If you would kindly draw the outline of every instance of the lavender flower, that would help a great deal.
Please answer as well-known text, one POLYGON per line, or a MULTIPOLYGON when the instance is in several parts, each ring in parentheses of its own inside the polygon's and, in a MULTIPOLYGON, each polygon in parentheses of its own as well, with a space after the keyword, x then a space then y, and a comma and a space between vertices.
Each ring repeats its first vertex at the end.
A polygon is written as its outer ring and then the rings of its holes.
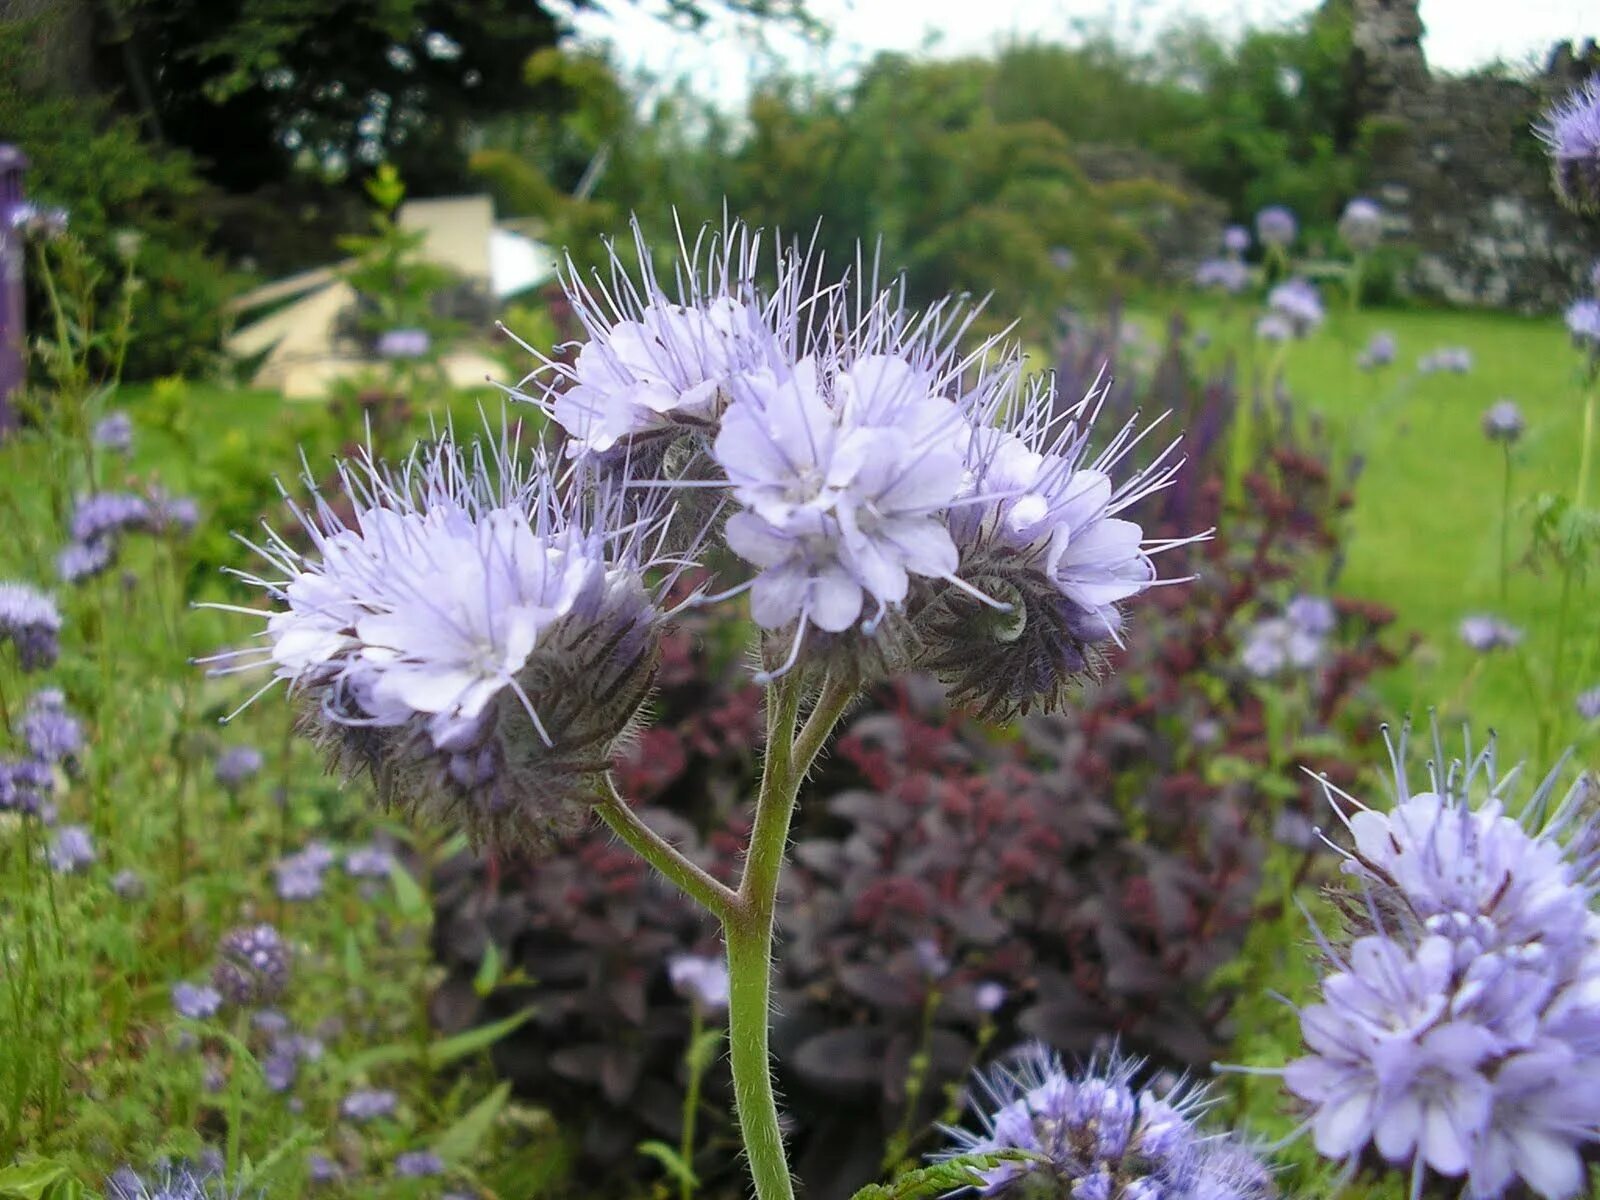
POLYGON ((715 1013, 727 1009, 729 997, 729 977, 725 959, 719 956, 679 955, 670 959, 667 965, 671 985, 678 994, 692 1001, 705 1011, 715 1013))
POLYGON ((58 636, 63 622, 54 602, 50 597, 25 584, 0 583, 0 644, 8 640, 15 646, 19 665, 25 673, 49 666, 55 662, 59 652, 58 636))
POLYGON ((1358 364, 1361 369, 1370 371, 1390 365, 1395 361, 1398 349, 1397 340, 1392 333, 1380 331, 1374 334, 1361 354, 1358 358, 1358 364))
POLYGON ((1582 693, 1576 698, 1575 706, 1581 719, 1588 721, 1600 720, 1600 685, 1582 693))
POLYGON ((222 1180, 222 1167, 203 1161, 161 1165, 142 1176, 128 1167, 120 1168, 107 1179, 107 1200, 238 1200, 241 1193, 222 1180))
MULTIPOLYGON (((583 827, 611 746, 629 730, 651 685, 661 619, 660 599, 685 560, 659 554, 668 526, 659 492, 640 501, 626 476, 584 481, 535 454, 532 478, 523 475, 514 443, 461 448, 448 436, 415 454, 398 472, 383 471, 368 458, 342 468, 342 484, 356 505, 355 524, 347 527, 327 503, 296 511, 317 553, 303 554, 277 538, 262 549, 271 577, 250 579, 276 603, 267 621, 267 659, 294 692, 311 700, 324 740, 347 769, 371 771, 384 801, 457 822, 478 842, 536 845, 583 827)), ((248 660, 255 650, 213 661, 248 660)))
POLYGON ((117 872, 110 881, 111 891, 121 899, 130 901, 142 899, 146 892, 146 885, 144 879, 137 871, 126 868, 117 872))
POLYGON ((1564 205, 1576 213, 1600 212, 1600 76, 1591 79, 1547 113, 1536 129, 1550 153, 1554 190, 1564 205))
POLYGON ((261 752, 253 746, 241 745, 228 748, 217 760, 214 766, 214 778, 222 787, 231 792, 235 791, 260 771, 264 762, 261 752))
POLYGON ((1483 652, 1514 648, 1522 641, 1524 635, 1520 629, 1497 617, 1479 614, 1465 617, 1459 625, 1459 633, 1462 640, 1472 649, 1483 652))
POLYGON ((307 1156, 306 1162, 307 1174, 309 1181, 316 1184, 321 1184, 337 1182, 343 1178, 345 1172, 336 1162, 324 1154, 313 1152, 307 1156))
POLYGON ((1316 287, 1307 280, 1297 278, 1275 285, 1268 294, 1267 303, 1270 310, 1286 319, 1297 337, 1304 337, 1321 325, 1324 319, 1324 309, 1316 287))
POLYGON ((1488 440, 1510 444, 1519 440, 1525 428, 1523 414, 1514 401, 1502 398, 1485 411, 1482 420, 1483 431, 1488 440))
POLYGON ((1225 257, 1208 259, 1201 262, 1195 270, 1194 279, 1196 286, 1208 290, 1215 289, 1236 296, 1246 290, 1250 283, 1250 268, 1238 258, 1225 257))
POLYGON ((269 1089, 280 1094, 291 1090, 297 1080, 300 1064, 304 1061, 315 1061, 323 1055, 323 1045, 319 1040, 296 1034, 287 1034, 274 1039, 262 1063, 263 1075, 269 1089))
POLYGON ((395 1159, 394 1170, 397 1177, 430 1177, 442 1174, 446 1168, 443 1161, 435 1152, 423 1150, 403 1152, 395 1159))
POLYGON ((1428 791, 1410 792, 1404 737, 1393 755, 1397 801, 1392 811, 1379 813, 1328 785, 1327 793, 1354 840, 1344 870, 1360 881, 1367 900, 1351 907, 1358 935, 1344 955, 1330 946, 1321 1000, 1300 1012, 1308 1054, 1286 1068, 1285 1082, 1312 1110, 1311 1126, 1319 1153, 1353 1163, 1369 1144, 1392 1165, 1409 1166, 1417 1195, 1428 1172, 1464 1180, 1472 1197, 1499 1198, 1519 1179, 1545 1200, 1574 1198, 1584 1187, 1583 1151, 1600 1135, 1600 926, 1591 913, 1592 887, 1562 844, 1593 845, 1595 826, 1576 785, 1565 801, 1551 806, 1558 772, 1552 772, 1520 809, 1522 821, 1506 814, 1506 778, 1498 776, 1493 745, 1462 763, 1430 762, 1428 791))
POLYGON ((978 984, 974 990, 974 1005, 980 1013, 991 1015, 998 1012, 1004 1005, 1008 997, 1008 992, 1004 985, 993 981, 985 981, 978 984))
POLYGON ((1564 316, 1565 323, 1575 345, 1591 355, 1600 355, 1600 300, 1585 298, 1573 302, 1566 310, 1564 316))
POLYGON ((1256 217, 1256 236, 1263 246, 1281 249, 1289 247, 1297 239, 1298 227, 1296 219, 1290 210, 1282 206, 1268 206, 1259 211, 1256 217))
POLYGON ((213 983, 231 1003, 244 1006, 270 1002, 282 995, 287 985, 291 966, 290 949, 273 926, 266 924, 236 928, 223 936, 218 945, 219 961, 212 972, 213 983))
POLYGON ((17 759, 0 759, 0 811, 12 811, 46 818, 49 810, 49 800, 55 789, 55 779, 52 765, 35 757, 17 759))
POLYGON ((173 1008, 181 1016, 195 1020, 205 1019, 214 1015, 221 1007, 222 993, 210 986, 181 982, 172 986, 171 995, 173 1008))
POLYGON ((943 1127, 953 1146, 939 1158, 1025 1150, 1036 1158, 973 1171, 973 1187, 981 1196, 1069 1196, 1077 1200, 1263 1200, 1277 1194, 1269 1172, 1236 1134, 1204 1132, 1197 1122, 1209 1104, 1204 1089, 1181 1082, 1163 1094, 1133 1084, 1145 1064, 1116 1054, 1091 1062, 1083 1073, 1070 1075, 1054 1052, 1036 1044, 1017 1053, 1014 1065, 1002 1065, 978 1076, 974 1104, 983 1132, 943 1127))
POLYGON ((114 545, 108 538, 91 542, 69 542, 58 554, 56 560, 57 575, 63 583, 76 584, 98 575, 110 567, 114 558, 114 545))
POLYGON ((1302 594, 1295 597, 1285 609, 1285 615, 1293 624, 1306 633, 1319 637, 1332 633, 1337 624, 1337 614, 1334 604, 1325 597, 1302 594))
POLYGON ((1255 328, 1255 333, 1258 338, 1269 343, 1277 344, 1291 341, 1295 336, 1295 326, 1289 318, 1282 313, 1270 312, 1258 319, 1255 328))
POLYGON ((311 899, 321 895, 323 888, 323 871, 327 864, 303 851, 283 857, 273 867, 276 880, 276 891, 280 898, 291 901, 311 899))
POLYGON ((97 856, 91 835, 85 827, 77 825, 63 826, 54 833, 48 852, 48 858, 51 866, 57 873, 68 874, 75 873, 96 862, 97 856))
POLYGON ((73 541, 86 544, 117 536, 123 533, 148 529, 152 520, 152 509, 149 499, 132 493, 101 492, 79 498, 70 523, 69 532, 73 541))
POLYGON ((1473 363, 1472 351, 1464 347, 1441 347, 1418 359, 1418 372, 1424 375, 1439 373, 1467 374, 1471 371, 1473 363))
POLYGON ((1225 252, 1229 255, 1236 257, 1241 256, 1249 250, 1251 243, 1251 236, 1249 230, 1241 225, 1229 225, 1224 229, 1222 241, 1225 252))
POLYGON ((1365 254, 1375 249, 1382 239, 1384 219, 1382 209, 1373 201, 1363 198, 1351 199, 1345 208, 1338 223, 1338 233, 1347 245, 1358 254, 1365 254))
POLYGON ((56 688, 40 690, 30 700, 20 723, 20 730, 24 744, 37 760, 51 764, 63 762, 73 757, 82 746, 82 728, 66 709, 64 695, 56 688))
POLYGON ((399 328, 384 331, 377 340, 376 353, 381 358, 393 360, 425 358, 431 348, 431 336, 426 330, 414 328, 399 328))
POLYGON ((103 449, 118 453, 126 454, 131 451, 134 433, 132 420, 125 411, 118 410, 107 414, 95 425, 92 436, 95 444, 103 449))
POLYGON ((395 865, 393 855, 384 847, 373 844, 354 848, 347 853, 344 860, 344 868, 347 874, 356 878, 387 878, 392 874, 395 865))
POLYGON ((1269 679, 1290 671, 1300 671, 1315 665, 1322 653, 1322 638, 1287 617, 1272 617, 1257 621, 1248 631, 1239 658, 1246 671, 1257 678, 1269 679))
POLYGON ((365 1123, 395 1114, 398 1102, 395 1092, 386 1090, 358 1089, 347 1094, 341 1104, 341 1113, 346 1119, 359 1123, 365 1123))

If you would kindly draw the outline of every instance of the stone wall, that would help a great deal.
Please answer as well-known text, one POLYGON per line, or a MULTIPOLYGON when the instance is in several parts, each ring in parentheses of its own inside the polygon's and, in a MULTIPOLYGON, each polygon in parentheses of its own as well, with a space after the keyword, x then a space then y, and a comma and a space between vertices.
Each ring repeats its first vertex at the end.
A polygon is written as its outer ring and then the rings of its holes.
POLYGON ((1352 87, 1363 112, 1362 131, 1369 164, 1367 187, 1395 217, 1397 237, 1415 252, 1405 280, 1415 294, 1459 304, 1505 307, 1528 312, 1552 311, 1566 304, 1583 284, 1600 252, 1600 222, 1581 220, 1561 208, 1551 192, 1545 153, 1530 128, 1551 103, 1600 68, 1600 52, 1593 43, 1557 46, 1540 76, 1524 81, 1486 72, 1454 78, 1430 72, 1420 44, 1424 29, 1416 0, 1354 0, 1352 87))

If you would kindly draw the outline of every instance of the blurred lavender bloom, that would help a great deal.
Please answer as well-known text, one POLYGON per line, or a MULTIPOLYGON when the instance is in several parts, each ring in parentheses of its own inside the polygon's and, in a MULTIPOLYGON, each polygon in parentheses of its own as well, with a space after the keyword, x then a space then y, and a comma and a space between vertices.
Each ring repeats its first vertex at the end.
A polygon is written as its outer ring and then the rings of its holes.
POLYGON ((108 539, 101 539, 90 542, 70 542, 57 554, 56 567, 58 576, 64 583, 77 584, 94 577, 108 569, 114 558, 114 544, 108 539))
POLYGON ((21 722, 21 732, 24 743, 35 758, 46 763, 60 763, 74 756, 82 746, 82 732, 79 723, 66 709, 64 695, 57 689, 45 689, 35 694, 30 700, 21 722))
POLYGON ((222 1178, 222 1167, 204 1161, 173 1164, 163 1164, 141 1176, 129 1167, 120 1168, 107 1179, 107 1200, 238 1200, 239 1191, 228 1186, 222 1178))
POLYGON ((1523 631, 1500 618, 1490 615, 1478 614, 1463 618, 1459 626, 1459 636, 1472 649, 1483 652, 1514 648, 1524 639, 1523 631))
POLYGON ((1302 594, 1295 597, 1285 609, 1285 615, 1293 624, 1306 633, 1319 637, 1332 633, 1337 624, 1337 613, 1333 602, 1325 597, 1302 594))
POLYGON ((430 1177, 442 1174, 446 1168, 442 1159, 432 1151, 423 1150, 404 1152, 395 1159, 394 1168, 397 1177, 430 1177))
POLYGON ((1256 236, 1263 246, 1284 249, 1291 245, 1298 235, 1298 224, 1292 212, 1285 207, 1275 205, 1262 208, 1256 216, 1256 236))
POLYGON ((214 767, 214 777, 219 784, 229 791, 235 791, 262 769, 264 760, 260 751, 253 746, 241 745, 231 747, 218 757, 214 767))
POLYGON ((1395 361, 1398 349, 1397 339, 1392 333, 1381 331, 1374 334, 1358 358, 1358 364, 1361 369, 1370 371, 1390 365, 1395 361))
POLYGON ((218 990, 208 985, 179 982, 171 988, 171 999, 174 1010, 181 1016, 195 1020, 206 1019, 216 1014, 222 1003, 222 995, 218 990))
POLYGON ((321 895, 323 890, 323 868, 303 853, 288 855, 272 866, 276 879, 276 893, 282 900, 295 901, 311 899, 321 895))
POLYGON ((1579 716, 1586 721, 1593 721, 1600 720, 1600 685, 1582 693, 1576 698, 1575 705, 1579 716))
POLYGON ((147 529, 152 519, 151 503, 146 498, 132 493, 118 492, 100 492, 78 498, 69 528, 72 540, 79 543, 90 543, 129 531, 147 529))
POLYGON ((92 837, 87 828, 77 825, 67 825, 58 829, 55 833, 48 851, 48 858, 51 866, 56 872, 66 874, 75 873, 94 863, 97 857, 92 837))
POLYGON ((25 584, 0 583, 0 644, 9 641, 15 646, 19 664, 24 673, 38 670, 55 663, 59 653, 58 637, 62 624, 60 613, 50 597, 25 584))
POLYGON ((376 345, 376 353, 381 358, 395 360, 422 358, 430 352, 432 342, 427 330, 415 328, 398 328, 385 331, 379 336, 376 345))
POLYGON ((144 898, 147 889, 143 877, 135 870, 126 868, 117 872, 110 881, 111 890, 121 899, 130 901, 144 898))
POLYGON ((1565 310, 1564 321, 1575 346, 1592 355, 1600 354, 1600 300, 1585 297, 1574 302, 1565 310))
POLYGON ((1325 314, 1320 296, 1315 286, 1305 279, 1295 278, 1274 286, 1268 294, 1267 303, 1270 310, 1287 319, 1296 337, 1304 337, 1322 324, 1325 314))
POLYGON ((395 864, 393 856, 385 847, 373 844, 352 848, 346 855, 344 861, 344 868, 347 874, 356 878, 386 878, 392 874, 395 864))
POLYGON ((325 1184, 337 1182, 343 1178, 345 1172, 334 1160, 321 1153, 313 1152, 307 1156, 306 1167, 308 1180, 315 1184, 325 1184))
POLYGON ((1441 347, 1418 359, 1418 372, 1424 375, 1440 373, 1468 374, 1474 365, 1472 351, 1464 347, 1441 347))
POLYGON ((112 452, 126 454, 131 451, 134 433, 133 422, 126 411, 117 410, 107 414, 94 426, 93 439, 96 445, 112 452))
POLYGON ((974 990, 974 1004, 979 1012, 992 1015, 1000 1010, 1005 1004, 1008 994, 1004 985, 993 981, 985 981, 978 984, 974 990))
POLYGON ((1274 312, 1263 315, 1256 323, 1255 333, 1258 338, 1269 343, 1277 344, 1289 342, 1295 337, 1295 329, 1293 323, 1283 314, 1274 312))
POLYGON ((268 1009, 261 1009, 250 1015, 250 1023, 253 1029, 275 1036, 288 1032, 290 1028, 290 1022, 287 1016, 278 1010, 268 1009))
POLYGON ((55 786, 54 772, 50 764, 37 758, 30 757, 18 759, 0 759, 0 811, 12 811, 44 818, 55 786))
POLYGON ((1523 414, 1515 402, 1508 399, 1500 399, 1485 411, 1482 420, 1483 431, 1488 440, 1510 444, 1518 441, 1525 429, 1523 414))
POLYGON ((244 1006, 270 1002, 281 996, 287 986, 291 964, 290 949, 273 925, 261 924, 237 928, 224 935, 218 946, 219 961, 213 971, 212 982, 233 1003, 244 1006))
POLYGON ((1285 617, 1270 617, 1258 621, 1248 630, 1240 655, 1240 661, 1247 672, 1260 679, 1272 678, 1286 672, 1303 670, 1316 664, 1322 653, 1322 639, 1285 617))
POLYGON ((1216 289, 1230 295, 1240 294, 1248 288, 1251 280, 1250 268, 1237 258, 1213 258, 1202 261, 1195 269, 1194 280, 1196 286, 1203 289, 1216 289))
POLYGON ((1550 155, 1554 188, 1562 203, 1576 213, 1593 213, 1600 210, 1600 75, 1575 90, 1546 114, 1536 128, 1550 155))
POLYGON ((1369 253, 1382 241, 1384 218, 1382 209, 1373 201, 1363 198, 1355 198, 1348 203, 1338 223, 1338 231, 1340 236, 1350 248, 1360 254, 1369 253))
POLYGON ((358 1123, 364 1123, 395 1114, 398 1102, 396 1094, 390 1090, 358 1089, 347 1094, 341 1104, 341 1113, 345 1118, 358 1123))
POLYGON ((1236 224, 1227 226, 1223 233, 1222 242, 1225 252, 1233 257, 1241 256, 1249 250, 1251 243, 1251 236, 1249 230, 1244 226, 1236 224))
POLYGON ((670 959, 667 964, 669 979, 675 991, 708 1012, 715 1013, 727 1008, 729 997, 729 976, 725 960, 719 956, 679 955, 670 959))

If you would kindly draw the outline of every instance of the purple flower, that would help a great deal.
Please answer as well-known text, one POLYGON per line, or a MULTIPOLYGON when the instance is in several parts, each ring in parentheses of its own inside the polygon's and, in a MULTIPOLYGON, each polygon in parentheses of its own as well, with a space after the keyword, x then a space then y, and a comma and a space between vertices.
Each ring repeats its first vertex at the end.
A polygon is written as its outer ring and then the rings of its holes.
POLYGON ((1573 302, 1566 310, 1564 316, 1565 323, 1575 345, 1591 354, 1600 354, 1600 300, 1585 298, 1573 302))
POLYGON ((290 949, 274 927, 265 923, 233 929, 218 942, 218 960, 213 972, 212 981, 230 1002, 243 1006, 268 1003, 282 995, 287 985, 291 966, 290 949))
POLYGON ((1382 239, 1384 219, 1382 209, 1373 201, 1363 198, 1355 198, 1348 203, 1338 223, 1338 234, 1352 250, 1359 254, 1367 253, 1375 249, 1382 239))
POLYGON ((51 764, 36 757, 18 759, 0 759, 0 811, 14 811, 43 818, 50 824, 49 800, 55 789, 55 776, 51 764))
POLYGON ((187 982, 181 982, 174 985, 171 991, 173 1009, 181 1016, 195 1020, 205 1019, 214 1015, 220 1008, 223 996, 216 988, 202 984, 198 985, 187 982))
POLYGON ((1330 786, 1327 793, 1353 838, 1344 869, 1361 882, 1366 901, 1347 910, 1368 915, 1346 954, 1326 946, 1330 966, 1319 1001, 1300 1011, 1307 1053, 1284 1072, 1287 1087, 1311 1107, 1316 1148, 1327 1157, 1356 1161, 1369 1144, 1395 1166, 1410 1165, 1415 1193, 1428 1171, 1465 1181, 1472 1196, 1499 1197, 1519 1178, 1545 1200, 1568 1200, 1584 1187, 1582 1155, 1600 1128, 1600 928, 1592 914, 1591 874, 1572 854, 1594 843, 1596 825, 1579 784, 1559 804, 1553 801, 1558 772, 1551 772, 1520 810, 1524 821, 1507 816, 1506 785, 1513 776, 1499 777, 1492 745, 1464 763, 1430 763, 1428 791, 1410 792, 1404 738, 1394 756, 1397 803, 1389 813, 1371 809, 1330 786))
POLYGON ((77 825, 68 825, 60 827, 54 834, 48 852, 48 858, 51 866, 56 872, 64 874, 76 873, 96 861, 97 855, 91 835, 85 827, 77 825))
POLYGON ((100 574, 110 566, 114 558, 114 545, 108 538, 85 543, 81 542, 70 542, 57 554, 56 567, 58 576, 63 583, 76 584, 100 574))
POLYGON ((1600 720, 1600 685, 1581 693, 1576 699, 1575 704, 1578 714, 1583 720, 1590 721, 1600 720))
POLYGON ((323 874, 326 864, 305 851, 283 857, 273 867, 276 880, 276 891, 280 898, 291 901, 311 899, 321 895, 323 888, 323 874))
POLYGON ((1256 231, 1258 240, 1265 246, 1283 249, 1291 245, 1298 235, 1298 227, 1296 219, 1290 210, 1282 206, 1269 206, 1260 210, 1256 217, 1256 231))
POLYGON ((333 1160, 324 1154, 313 1152, 306 1157, 307 1178, 313 1183, 320 1184, 336 1182, 342 1179, 344 1175, 342 1168, 333 1160))
POLYGON ((1274 286, 1268 294, 1267 303, 1272 312, 1288 320, 1296 336, 1303 337, 1321 325, 1324 319, 1324 309, 1316 287, 1307 280, 1295 278, 1274 286))
POLYGON ((1283 343, 1293 340, 1296 335, 1294 322, 1285 315, 1276 311, 1261 316, 1256 323, 1255 334, 1260 339, 1273 344, 1283 343))
POLYGON ((1285 609, 1285 615, 1296 627, 1309 634, 1319 637, 1332 633, 1337 626, 1337 612, 1332 602, 1324 597, 1302 594, 1295 597, 1285 609))
POLYGON ((214 779, 228 791, 234 791, 260 771, 264 761, 261 752, 253 746, 232 746, 219 756, 214 766, 214 779))
POLYGON ((1523 414, 1515 402, 1508 399, 1502 399, 1493 404, 1485 412, 1482 419, 1483 432, 1489 440, 1508 444, 1516 442, 1521 436, 1525 428, 1523 414))
POLYGON ((125 411, 118 410, 107 414, 94 426, 93 439, 96 445, 104 449, 123 454, 129 453, 132 447, 134 431, 132 420, 125 411))
POLYGON ((1358 359, 1358 365, 1364 370, 1372 370, 1390 365, 1396 360, 1398 347, 1394 334, 1380 331, 1373 335, 1358 359))
POLYGON ((58 636, 63 622, 54 602, 50 597, 25 584, 0 583, 0 644, 8 640, 15 646, 19 665, 25 673, 53 665, 59 653, 58 636))
POLYGON ((1116 1054, 1090 1063, 1082 1073, 1070 1074, 1054 1052, 1035 1044, 1015 1054, 1014 1061, 978 1075, 973 1103, 982 1132, 943 1127, 952 1147, 938 1156, 943 1159, 1020 1149, 1037 1157, 972 1171, 974 1188, 981 1196, 1055 1196, 1112 1200, 1263 1200, 1275 1194, 1270 1175, 1236 1134, 1205 1131, 1196 1122, 1209 1104, 1204 1089, 1181 1083, 1163 1093, 1133 1085, 1145 1064, 1116 1054))
POLYGON ((131 493, 101 492, 79 498, 69 526, 70 537, 77 543, 92 543, 130 531, 148 529, 152 518, 152 509, 149 499, 131 493))
POLYGON ((1304 670, 1316 664, 1322 655, 1323 645, 1321 637, 1287 617, 1271 617, 1257 621, 1247 632, 1240 654, 1240 662, 1248 673, 1260 679, 1269 679, 1288 672, 1304 670))
POLYGON ((356 878, 387 878, 392 874, 395 865, 393 855, 384 847, 372 844, 353 848, 347 853, 344 860, 344 868, 347 874, 356 878))
POLYGON ((1441 347, 1418 359, 1418 372, 1424 375, 1439 373, 1467 374, 1472 370, 1473 356, 1469 349, 1462 347, 1441 347))
POLYGON ((131 901, 143 898, 146 892, 146 885, 144 879, 138 872, 131 869, 124 869, 117 872, 110 881, 111 890, 121 899, 131 901))
POLYGON ((381 358, 393 360, 422 358, 431 350, 431 338, 427 330, 414 328, 400 328, 384 331, 379 337, 376 344, 376 353, 381 358))
POLYGON ((974 1004, 978 1011, 985 1014, 994 1014, 1004 1006, 1008 995, 1007 989, 1002 984, 992 981, 985 981, 978 984, 974 990, 974 1004))
POLYGON ((129 1167, 121 1167, 107 1179, 107 1200, 237 1200, 242 1194, 222 1179, 222 1167, 203 1157, 200 1161, 163 1164, 141 1176, 129 1167))
POLYGON ((347 1094, 341 1103, 341 1113, 346 1119, 359 1123, 364 1123, 395 1114, 398 1102, 395 1092, 386 1090, 358 1089, 347 1094))
POLYGON ((24 743, 35 758, 46 763, 59 763, 73 757, 82 746, 82 728, 66 709, 64 695, 57 689, 44 689, 31 698, 21 721, 21 732, 24 743))
POLYGON ((446 1168, 443 1161, 434 1151, 406 1151, 395 1158, 394 1169, 396 1175, 402 1177, 430 1177, 442 1174, 446 1168))
POLYGON ((726 1010, 729 998, 729 977, 725 959, 719 956, 680 955, 669 959, 667 966, 671 985, 678 994, 689 999, 706 1011, 714 1013, 726 1010))
POLYGON ((1561 201, 1574 212, 1589 213, 1600 211, 1600 77, 1595 77, 1574 91, 1562 102, 1549 111, 1536 129, 1550 153, 1554 188, 1561 201))
POLYGON ((1490 615, 1478 614, 1463 618, 1459 626, 1459 636, 1470 648, 1485 653, 1497 650, 1515 648, 1523 639, 1523 631, 1500 618, 1490 615))
MULTIPOLYGON (((303 555, 276 538, 263 549, 272 578, 252 579, 273 601, 265 651, 279 678, 313 699, 328 744, 352 767, 372 769, 386 800, 461 823, 475 839, 530 844, 582 827, 610 745, 628 730, 649 688, 662 612, 658 603, 687 559, 662 549, 669 527, 661 491, 640 497, 630 478, 608 477, 583 488, 539 453, 528 478, 514 443, 461 447, 447 437, 417 453, 398 473, 366 461, 344 467, 343 485, 357 505, 354 526, 346 526, 327 504, 298 514, 318 552, 303 555)), ((250 667, 251 650, 214 659, 250 667)))
POLYGON ((1229 225, 1224 230, 1222 240, 1224 249, 1229 256, 1243 256, 1249 249, 1251 244, 1251 236, 1249 230, 1241 225, 1229 225))
POLYGON ((1196 286, 1208 290, 1215 289, 1235 296, 1248 288, 1251 278, 1249 266, 1237 258, 1228 257, 1207 259, 1201 262, 1195 270, 1194 281, 1196 286))

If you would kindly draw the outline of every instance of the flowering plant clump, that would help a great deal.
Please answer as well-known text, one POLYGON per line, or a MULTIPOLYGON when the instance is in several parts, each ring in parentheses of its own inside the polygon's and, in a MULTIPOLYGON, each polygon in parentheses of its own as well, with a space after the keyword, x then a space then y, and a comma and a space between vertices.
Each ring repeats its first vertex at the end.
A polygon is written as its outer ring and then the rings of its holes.
POLYGON ((1347 903, 1352 936, 1344 948, 1329 947, 1321 1000, 1300 1010, 1308 1054, 1287 1067, 1284 1082, 1310 1109, 1317 1150, 1354 1166, 1369 1145, 1388 1163, 1410 1170, 1414 1195, 1430 1173, 1462 1181, 1472 1197, 1499 1198, 1519 1183, 1546 1200, 1566 1200, 1585 1188, 1584 1156, 1600 1131, 1600 926, 1592 910, 1596 839, 1593 815, 1584 806, 1589 781, 1580 781, 1562 803, 1553 803, 1558 773, 1552 772, 1513 817, 1508 810, 1509 777, 1498 776, 1493 745, 1450 765, 1439 748, 1424 791, 1410 792, 1404 737, 1394 755, 1397 802, 1388 813, 1370 808, 1335 788, 1327 792, 1353 842, 1343 867, 1360 889, 1347 903))
MULTIPOLYGON (((1157 583, 1153 556, 1193 539, 1150 540, 1126 512, 1176 478, 1175 443, 1134 456, 1148 432, 1131 419, 1104 439, 1095 434, 1103 388, 1061 402, 1048 381, 1026 381, 1020 354, 990 342, 962 349, 973 314, 952 301, 908 312, 901 287, 866 277, 828 281, 803 253, 779 249, 774 288, 757 284, 761 237, 736 224, 685 249, 673 293, 661 286, 637 229, 638 274, 613 250, 610 279, 565 279, 586 338, 573 358, 544 356, 511 395, 540 407, 565 434, 565 449, 521 452, 513 435, 468 447, 448 432, 392 469, 367 456, 342 468, 338 485, 355 512, 348 520, 323 498, 295 509, 308 549, 271 533, 258 548, 270 573, 245 578, 271 601, 258 649, 212 660, 223 670, 265 664, 304 703, 308 725, 345 767, 369 772, 386 803, 441 819, 491 848, 549 848, 599 817, 723 927, 732 1076, 745 1150, 761 1200, 792 1196, 768 1061, 768 1020, 779 879, 800 783, 863 684, 894 668, 925 667, 990 714, 1057 708, 1126 633, 1121 605, 1157 583), (716 877, 650 825, 614 789, 609 763, 639 722, 658 670, 670 591, 700 561, 733 575, 732 587, 693 590, 679 606, 748 595, 766 693, 767 753, 737 886, 716 877)), ((249 979, 260 994, 269 971, 249 979)))
POLYGON ((1116 1054, 1091 1061, 1082 1072, 1069 1072, 1054 1052, 1036 1044, 978 1077, 978 1094, 972 1101, 983 1132, 951 1127, 952 1157, 1022 1151, 1027 1157, 972 1171, 977 1194, 998 1197, 1070 1197, 1097 1200, 1264 1200, 1277 1194, 1272 1177, 1250 1146, 1234 1134, 1206 1132, 1200 1123, 1208 1104, 1205 1090, 1180 1080, 1163 1089, 1134 1085, 1145 1064, 1116 1054))

